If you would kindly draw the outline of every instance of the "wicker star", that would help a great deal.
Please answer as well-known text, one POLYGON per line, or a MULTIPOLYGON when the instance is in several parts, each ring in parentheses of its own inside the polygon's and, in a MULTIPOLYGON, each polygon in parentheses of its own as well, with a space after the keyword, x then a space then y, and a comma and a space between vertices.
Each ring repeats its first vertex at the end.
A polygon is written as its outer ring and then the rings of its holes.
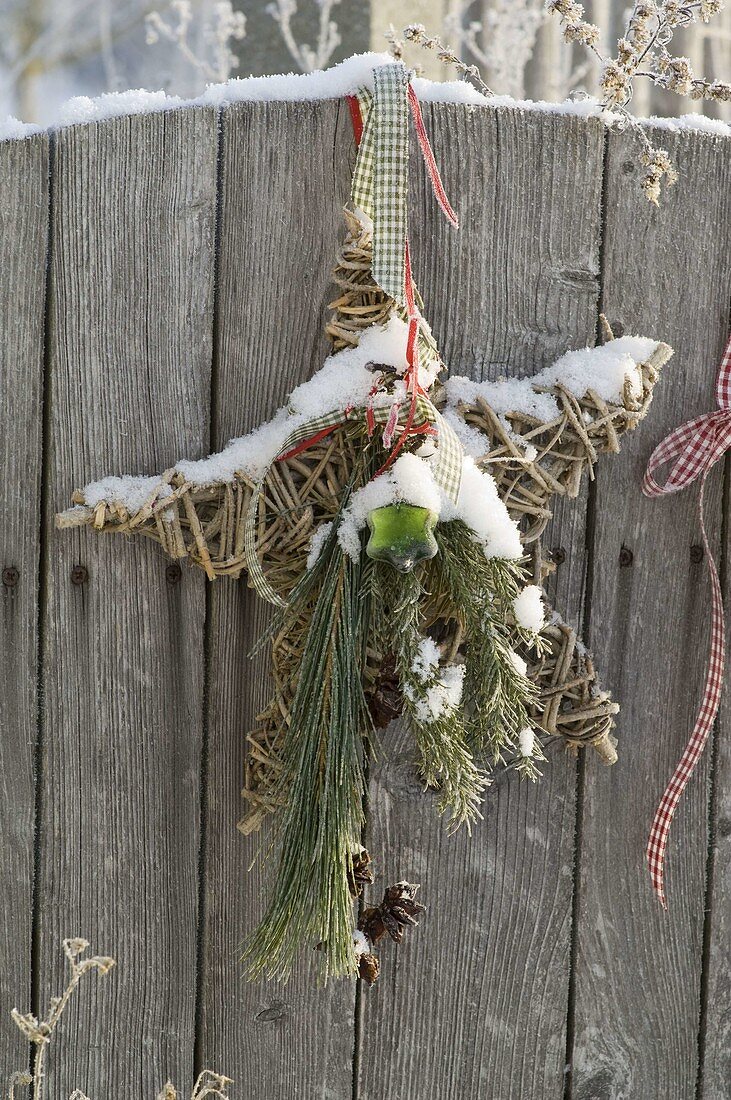
MULTIPOLYGON (((485 444, 477 460, 492 476, 511 517, 520 524, 522 542, 531 557, 534 580, 540 584, 551 567, 542 558, 539 539, 551 516, 550 502, 553 495, 577 497, 584 472, 591 475, 599 453, 618 453, 620 436, 636 427, 647 413, 660 369, 673 353, 666 344, 655 343, 645 361, 636 363, 641 385, 626 385, 620 400, 606 400, 590 388, 580 397, 560 383, 534 389, 551 397, 558 412, 547 420, 524 412, 497 412, 482 393, 451 407, 474 441, 478 432, 485 444)), ((212 579, 223 575, 238 578, 245 569, 245 518, 257 484, 243 470, 204 485, 190 482, 183 463, 154 479, 147 479, 135 504, 115 493, 115 479, 108 479, 108 493, 77 491, 73 496, 74 507, 56 517, 60 528, 88 525, 98 531, 144 534, 155 539, 174 560, 187 557, 212 579)), ((269 585, 285 597, 305 570, 314 530, 337 517, 358 441, 347 424, 268 469, 259 505, 256 552, 269 585)), ((606 765, 616 761, 615 740, 611 733, 619 706, 601 687, 591 658, 570 627, 553 611, 540 632, 541 645, 524 647, 521 655, 538 690, 530 718, 548 737, 561 737, 572 750, 591 744, 606 765)), ((398 306, 372 280, 370 231, 346 211, 348 234, 334 274, 339 292, 326 330, 336 352, 357 344, 365 329, 386 323, 398 306)), ((258 828, 266 814, 278 808, 273 793, 281 718, 289 703, 284 686, 261 716, 259 728, 250 734, 245 795, 250 805, 241 826, 245 833, 258 828)), ((387 669, 367 668, 364 677, 377 712, 391 718, 397 711, 397 690, 387 669)), ((293 682, 291 648, 273 649, 275 682, 281 686, 293 682)), ((437 407, 445 407, 448 396, 437 385, 431 397, 437 407)), ((605 338, 614 338, 606 324, 605 338)))

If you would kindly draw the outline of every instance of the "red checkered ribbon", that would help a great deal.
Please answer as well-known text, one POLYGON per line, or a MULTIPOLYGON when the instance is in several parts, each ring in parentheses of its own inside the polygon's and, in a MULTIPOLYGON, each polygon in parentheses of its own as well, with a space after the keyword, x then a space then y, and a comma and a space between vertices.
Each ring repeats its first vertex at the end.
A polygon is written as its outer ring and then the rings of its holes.
POLYGON ((705 481, 710 470, 731 446, 731 340, 730 336, 720 367, 716 387, 717 410, 698 417, 678 427, 661 442, 650 457, 643 484, 643 492, 649 497, 678 492, 700 477, 699 516, 703 543, 711 581, 712 609, 710 655, 703 698, 690 739, 660 802, 653 821, 646 851, 653 886, 663 907, 668 909, 663 884, 664 858, 671 822, 682 794, 701 756, 717 713, 722 690, 725 655, 725 622, 721 588, 717 569, 709 547, 703 509, 705 481), (664 484, 659 485, 652 475, 659 467, 674 460, 674 464, 664 484))

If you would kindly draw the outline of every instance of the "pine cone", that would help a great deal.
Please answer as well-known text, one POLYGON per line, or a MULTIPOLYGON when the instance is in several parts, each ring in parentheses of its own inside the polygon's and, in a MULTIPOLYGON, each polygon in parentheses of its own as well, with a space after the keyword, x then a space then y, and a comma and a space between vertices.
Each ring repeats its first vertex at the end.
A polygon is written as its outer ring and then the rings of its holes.
POLYGON ((383 659, 373 688, 368 697, 368 707, 376 729, 385 729, 389 723, 400 715, 402 710, 402 698, 399 679, 396 669, 396 658, 394 654, 389 654, 383 659))
POLYGON ((418 916, 425 911, 425 907, 414 900, 419 885, 403 881, 387 888, 380 906, 368 908, 364 911, 359 922, 359 927, 374 945, 387 933, 395 943, 401 943, 406 927, 418 925, 418 916))
POLYGON ((380 971, 380 963, 378 958, 375 954, 369 953, 364 953, 359 956, 358 962, 359 970, 359 976, 371 987, 378 978, 380 971))
POLYGON ((357 898, 361 896, 364 886, 372 884, 374 880, 373 872, 370 867, 371 857, 366 849, 362 849, 359 854, 354 854, 347 871, 348 886, 352 897, 357 898))

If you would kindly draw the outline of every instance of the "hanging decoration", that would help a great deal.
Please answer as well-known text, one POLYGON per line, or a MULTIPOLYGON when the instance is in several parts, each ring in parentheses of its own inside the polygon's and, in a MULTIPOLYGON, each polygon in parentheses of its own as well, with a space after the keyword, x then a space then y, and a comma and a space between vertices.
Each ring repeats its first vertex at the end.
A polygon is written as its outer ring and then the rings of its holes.
POLYGON ((459 221, 444 191, 407 69, 400 62, 375 69, 373 86, 348 99, 358 148, 346 237, 334 274, 338 292, 327 329, 334 351, 309 381, 296 388, 275 418, 206 460, 182 460, 159 477, 110 477, 77 491, 58 525, 149 535, 173 558, 187 557, 210 577, 247 575, 259 594, 276 608, 264 639, 271 656, 273 694, 249 740, 243 831, 250 834, 273 814, 278 862, 265 915, 244 949, 250 976, 287 978, 303 945, 317 946, 324 974, 378 977, 377 942, 389 938, 397 943, 423 912, 414 883, 400 882, 386 889, 380 904, 354 911, 373 873, 362 844, 367 746, 392 719, 400 716, 413 731, 420 773, 453 828, 474 823, 493 768, 502 763, 535 780, 545 739, 560 735, 573 750, 591 744, 606 764, 617 759, 611 729, 618 706, 601 690, 589 655, 555 612, 546 617, 540 584, 550 568, 539 551, 552 494, 576 497, 584 470, 590 473, 599 453, 619 451, 619 437, 643 420, 669 347, 641 337, 614 338, 606 324, 604 346, 568 353, 531 379, 479 383, 456 377, 439 381, 443 365, 413 282, 407 226, 409 126, 413 125, 437 203, 455 229, 459 221))
POLYGON ((716 717, 720 703, 725 662, 725 623, 721 584, 706 532, 704 517, 704 494, 706 478, 713 467, 731 447, 731 336, 729 338, 719 370, 716 386, 717 410, 700 416, 678 427, 659 444, 651 455, 643 483, 643 491, 649 498, 677 492, 701 478, 698 511, 704 551, 711 583, 712 607, 710 652, 703 698, 689 742, 663 795, 653 820, 646 852, 653 887, 662 906, 667 909, 664 881, 664 859, 670 827, 676 808, 701 756, 716 717), (674 460, 674 465, 662 486, 654 477, 656 470, 674 460))

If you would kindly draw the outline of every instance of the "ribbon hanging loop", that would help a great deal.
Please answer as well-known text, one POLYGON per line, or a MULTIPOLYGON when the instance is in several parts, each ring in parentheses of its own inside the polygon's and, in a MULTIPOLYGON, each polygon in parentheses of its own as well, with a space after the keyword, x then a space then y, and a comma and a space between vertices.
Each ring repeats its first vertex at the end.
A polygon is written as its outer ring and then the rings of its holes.
POLYGON ((662 796, 652 823, 646 853, 653 887, 662 906, 668 909, 664 888, 664 862, 670 826, 680 799, 699 761, 716 717, 720 703, 725 663, 725 622, 721 585, 710 547, 704 520, 704 492, 706 479, 710 471, 731 446, 731 340, 730 336, 719 370, 716 387, 717 410, 698 417, 678 427, 657 446, 650 458, 643 482, 643 493, 650 498, 680 491, 696 480, 701 479, 698 508, 702 538, 711 584, 712 607, 710 652, 703 697, 688 744, 662 796), (674 460, 674 466, 661 486, 653 475, 659 467, 674 460))

